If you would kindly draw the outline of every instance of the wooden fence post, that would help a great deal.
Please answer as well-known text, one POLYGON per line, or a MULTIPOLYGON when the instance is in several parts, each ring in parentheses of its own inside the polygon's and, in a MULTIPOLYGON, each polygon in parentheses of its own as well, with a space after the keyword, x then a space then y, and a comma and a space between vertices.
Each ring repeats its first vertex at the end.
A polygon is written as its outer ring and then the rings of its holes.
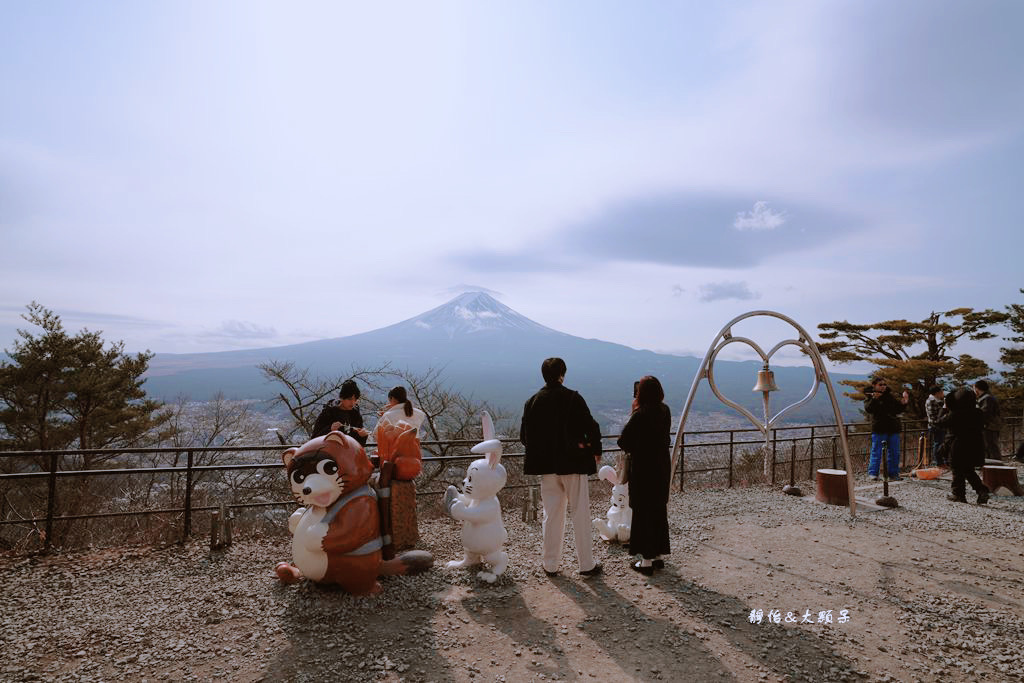
POLYGON ((220 510, 214 510, 210 516, 211 521, 210 536, 210 550, 213 551, 219 548, 220 540, 220 532, 221 528, 220 519, 220 510))

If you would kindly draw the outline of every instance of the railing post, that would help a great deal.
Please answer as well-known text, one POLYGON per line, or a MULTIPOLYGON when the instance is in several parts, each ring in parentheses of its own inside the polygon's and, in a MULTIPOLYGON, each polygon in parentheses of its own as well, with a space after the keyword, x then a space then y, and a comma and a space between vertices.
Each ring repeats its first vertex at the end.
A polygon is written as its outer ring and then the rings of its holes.
POLYGON ((790 485, 795 487, 795 465, 797 457, 797 443, 795 437, 791 443, 791 458, 790 485))
POLYGON ((191 514, 192 484, 193 450, 188 450, 187 455, 186 480, 185 501, 183 532, 181 542, 185 543, 191 535, 191 514))
MULTIPOLYGON (((844 424, 843 430, 844 430, 847 443, 848 445, 850 442, 850 424, 844 424)), ((851 453, 851 466, 853 466, 853 453, 851 453)), ((849 472, 847 476, 853 476, 853 472, 849 472)))
POLYGON ((773 428, 772 431, 772 442, 771 465, 771 472, 770 483, 774 486, 776 482, 776 464, 777 442, 777 430, 773 428))
POLYGON ((814 452, 815 450, 815 426, 811 426, 810 443, 810 451, 809 478, 812 482, 815 480, 814 452))
POLYGON ((50 455, 48 486, 47 508, 45 528, 44 549, 48 550, 52 547, 53 521, 56 499, 56 479, 58 463, 58 457, 55 453, 50 455))
POLYGON ((728 482, 728 487, 732 489, 733 483, 733 473, 734 451, 734 431, 730 429, 729 434, 730 439, 729 444, 729 459, 728 482))
POLYGON ((837 436, 831 436, 831 447, 832 465, 832 469, 837 469, 837 463, 836 459, 837 453, 837 436))
POLYGON ((680 453, 680 480, 679 491, 683 493, 685 482, 685 432, 679 433, 680 453))

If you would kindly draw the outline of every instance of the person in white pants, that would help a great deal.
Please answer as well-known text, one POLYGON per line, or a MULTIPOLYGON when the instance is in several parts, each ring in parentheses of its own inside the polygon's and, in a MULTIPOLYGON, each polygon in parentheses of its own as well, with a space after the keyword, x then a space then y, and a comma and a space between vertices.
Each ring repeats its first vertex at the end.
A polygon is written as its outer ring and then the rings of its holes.
POLYGON ((601 454, 600 427, 591 415, 586 403, 579 393, 563 386, 566 370, 565 362, 559 358, 548 358, 541 364, 545 385, 525 403, 519 438, 526 448, 524 460, 524 474, 541 476, 541 495, 544 508, 542 563, 545 573, 551 576, 557 574, 561 560, 567 504, 571 510, 577 558, 581 576, 592 576, 601 573, 601 565, 594 562, 588 476, 596 473, 601 454))
POLYGON ((572 513, 573 530, 576 535, 575 544, 577 560, 580 568, 593 568, 595 564, 593 557, 593 546, 591 532, 588 474, 581 474, 543 474, 541 478, 541 495, 544 507, 542 565, 548 575, 557 573, 562 557, 567 504, 572 513))

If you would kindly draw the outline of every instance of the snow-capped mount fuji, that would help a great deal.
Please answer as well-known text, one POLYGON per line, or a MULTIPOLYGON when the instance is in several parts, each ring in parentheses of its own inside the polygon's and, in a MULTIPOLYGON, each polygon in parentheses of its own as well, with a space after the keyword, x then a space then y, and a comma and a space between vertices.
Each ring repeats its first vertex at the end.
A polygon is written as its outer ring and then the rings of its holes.
POLYGON ((471 335, 493 333, 506 333, 514 330, 528 333, 561 335, 561 333, 532 321, 483 292, 466 292, 442 305, 415 317, 384 329, 413 332, 417 331, 410 328, 426 331, 438 332, 450 339, 463 335, 471 335))
MULTIPOLYGON (((561 356, 569 366, 565 384, 581 392, 595 411, 622 411, 629 407, 633 382, 648 373, 657 376, 665 386, 667 403, 678 411, 698 369, 699 359, 638 350, 610 342, 573 336, 534 322, 483 292, 466 292, 425 313, 379 329, 345 337, 263 349, 199 354, 157 354, 150 363, 145 389, 150 395, 170 401, 181 394, 202 401, 222 391, 228 398, 267 398, 279 389, 265 381, 256 366, 269 360, 288 361, 316 376, 331 377, 350 372, 353 367, 374 367, 389 363, 392 368, 420 372, 438 369, 453 388, 511 412, 520 410, 525 400, 543 384, 539 367, 546 357, 561 356)), ((724 393, 757 412, 761 395, 750 392, 760 363, 716 361, 715 380, 724 393)), ((810 368, 775 367, 776 380, 782 390, 773 396, 776 405, 787 405, 803 397, 814 375, 810 368)), ((696 398, 695 411, 723 410, 707 389, 696 398)), ((803 420, 814 410, 822 412, 821 406, 801 410, 803 420)))

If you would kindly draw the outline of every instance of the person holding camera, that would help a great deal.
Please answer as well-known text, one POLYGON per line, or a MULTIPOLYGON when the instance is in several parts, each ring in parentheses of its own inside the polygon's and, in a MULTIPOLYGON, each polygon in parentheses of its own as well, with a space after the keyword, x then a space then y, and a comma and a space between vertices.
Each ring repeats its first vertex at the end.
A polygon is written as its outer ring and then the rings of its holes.
POLYGON ((325 406, 315 422, 311 438, 325 435, 331 431, 337 430, 355 438, 361 445, 365 446, 369 432, 365 429, 362 417, 358 407, 358 401, 361 395, 359 388, 354 380, 349 379, 341 384, 339 400, 325 406))
POLYGON ((884 378, 875 377, 866 392, 865 412, 869 415, 871 424, 871 449, 869 465, 869 476, 874 481, 878 481, 883 445, 887 450, 887 472, 889 480, 899 480, 899 457, 901 422, 898 415, 905 410, 909 400, 909 394, 904 390, 899 400, 895 397, 884 378))

